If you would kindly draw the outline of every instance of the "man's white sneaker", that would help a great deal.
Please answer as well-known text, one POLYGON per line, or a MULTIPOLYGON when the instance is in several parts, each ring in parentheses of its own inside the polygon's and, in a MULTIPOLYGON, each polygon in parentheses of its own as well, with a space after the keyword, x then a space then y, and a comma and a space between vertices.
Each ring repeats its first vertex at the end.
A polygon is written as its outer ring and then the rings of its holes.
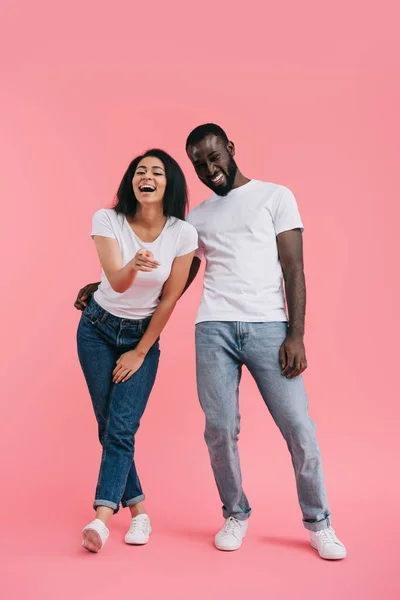
POLYGON ((343 543, 336 537, 335 531, 332 527, 328 527, 317 532, 310 532, 310 543, 313 548, 317 550, 322 558, 329 560, 336 560, 346 558, 346 549, 343 543))
POLYGON ((125 542, 128 544, 143 545, 148 543, 150 534, 152 530, 151 527, 150 520, 147 514, 140 514, 132 519, 130 528, 125 537, 125 542))
POLYGON ((229 517, 225 522, 221 530, 215 535, 215 545, 217 549, 224 551, 233 551, 239 549, 246 534, 248 526, 248 520, 239 520, 233 517, 229 517))
POLYGON ((91 522, 83 529, 82 534, 82 545, 87 551, 98 553, 104 545, 107 540, 109 536, 109 531, 105 524, 99 519, 96 519, 91 522))

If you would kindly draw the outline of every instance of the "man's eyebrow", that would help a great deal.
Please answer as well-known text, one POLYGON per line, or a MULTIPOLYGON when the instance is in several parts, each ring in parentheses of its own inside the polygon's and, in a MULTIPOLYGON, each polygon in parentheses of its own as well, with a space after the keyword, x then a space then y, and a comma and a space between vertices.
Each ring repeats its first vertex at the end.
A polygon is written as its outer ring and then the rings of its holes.
MULTIPOLYGON (((201 164, 203 162, 205 162, 201 160, 203 159, 197 159, 193 161, 192 161, 194 165, 201 164)), ((220 152, 217 150, 213 150, 206 155, 209 157, 213 155, 213 154, 217 154, 220 152)))

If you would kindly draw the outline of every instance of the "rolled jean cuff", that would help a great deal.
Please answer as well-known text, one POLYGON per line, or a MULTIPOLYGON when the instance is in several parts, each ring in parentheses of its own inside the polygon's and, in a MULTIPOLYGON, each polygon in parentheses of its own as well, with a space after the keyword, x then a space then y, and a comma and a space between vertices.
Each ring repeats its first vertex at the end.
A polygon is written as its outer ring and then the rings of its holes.
POLYGON ((99 499, 95 499, 93 506, 94 510, 95 509, 101 506, 113 509, 115 513, 117 513, 119 508, 117 504, 113 502, 106 500, 99 499))
POLYGON ((327 528, 331 525, 330 515, 327 516, 327 517, 322 520, 312 522, 303 520, 304 527, 308 530, 310 531, 317 532, 327 528))
POLYGON ((140 495, 127 501, 124 501, 124 499, 121 503, 124 508, 127 507, 132 506, 138 503, 143 501, 145 499, 145 495, 143 494, 140 495))
POLYGON ((222 511, 222 512, 224 519, 226 519, 230 517, 233 517, 239 521, 246 521, 251 515, 251 509, 247 512, 235 512, 229 513, 224 507, 222 511))

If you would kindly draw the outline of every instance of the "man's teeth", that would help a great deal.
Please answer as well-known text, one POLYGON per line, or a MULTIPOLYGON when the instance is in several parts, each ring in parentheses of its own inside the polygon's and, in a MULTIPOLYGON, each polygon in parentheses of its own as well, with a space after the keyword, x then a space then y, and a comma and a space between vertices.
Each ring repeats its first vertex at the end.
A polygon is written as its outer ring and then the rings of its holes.
POLYGON ((223 174, 221 173, 219 173, 219 174, 211 178, 212 182, 215 183, 219 183, 223 178, 223 174))

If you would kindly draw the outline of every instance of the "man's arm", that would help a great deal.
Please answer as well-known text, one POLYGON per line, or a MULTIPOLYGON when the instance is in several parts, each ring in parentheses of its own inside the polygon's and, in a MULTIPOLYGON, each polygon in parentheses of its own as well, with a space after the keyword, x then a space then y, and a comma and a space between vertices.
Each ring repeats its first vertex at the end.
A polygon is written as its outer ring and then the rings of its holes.
POLYGON ((190 286, 193 281, 197 275, 198 272, 200 267, 201 261, 198 257, 194 256, 192 262, 189 273, 187 281, 181 295, 182 296, 190 286))
POLYGON ((307 367, 307 363, 303 338, 304 338, 306 300, 306 289, 304 273, 302 237, 301 229, 296 229, 278 234, 277 239, 279 256, 284 276, 286 297, 289 316, 289 327, 287 336, 280 350, 280 357, 282 369, 282 375, 293 378, 302 373, 307 367))
POLYGON ((78 310, 83 311, 86 307, 88 298, 99 288, 100 282, 92 283, 86 285, 79 291, 76 299, 74 303, 74 307, 78 310))

